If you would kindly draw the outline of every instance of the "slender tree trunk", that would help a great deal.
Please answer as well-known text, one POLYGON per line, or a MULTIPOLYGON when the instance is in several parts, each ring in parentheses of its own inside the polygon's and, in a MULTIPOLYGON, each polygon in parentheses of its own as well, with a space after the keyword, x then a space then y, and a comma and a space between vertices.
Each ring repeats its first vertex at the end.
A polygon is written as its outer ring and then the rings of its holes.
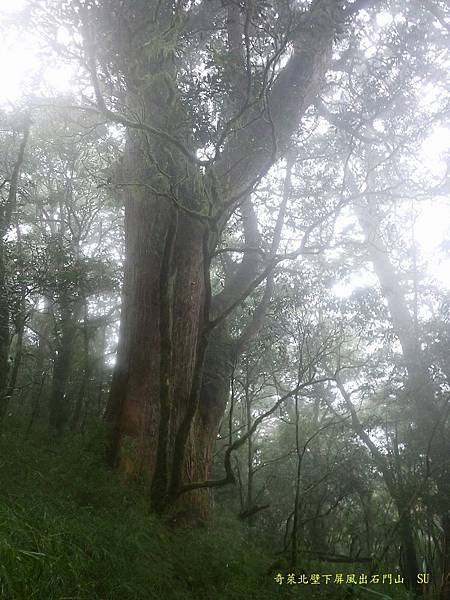
POLYGON ((33 378, 33 392, 30 417, 28 423, 25 433, 26 437, 30 434, 34 424, 38 418, 40 413, 42 393, 45 383, 45 374, 46 373, 42 372, 40 381, 38 383, 33 378))
MULTIPOLYGON (((254 500, 254 477, 253 460, 254 456, 253 437, 251 434, 252 419, 251 402, 248 377, 248 372, 247 370, 245 385, 245 401, 246 423, 246 428, 248 436, 247 445, 247 487, 246 506, 246 510, 250 510, 253 506, 254 500)), ((247 519, 250 526, 254 525, 254 517, 252 516, 247 519)))
POLYGON ((6 401, 9 402, 15 391, 19 372, 23 356, 23 346, 25 323, 25 300, 24 296, 21 302, 21 314, 19 317, 17 326, 14 356, 11 372, 5 396, 6 401))
POLYGON ((410 497, 404 492, 402 481, 395 478, 394 473, 383 455, 367 433, 363 427, 349 395, 339 377, 337 375, 336 382, 351 416, 352 426, 354 430, 370 451, 375 462, 383 477, 387 489, 396 507, 398 515, 398 532, 403 552, 402 572, 405 578, 406 586, 421 595, 421 589, 417 584, 418 562, 416 550, 413 535, 413 523, 411 517, 410 497))
POLYGON ((7 408, 7 398, 6 391, 8 383, 9 365, 9 345, 10 341, 9 320, 9 308, 6 284, 5 261, 3 244, 3 240, 0 238, 0 424, 3 419, 7 408))
POLYGON ((443 533, 443 545, 444 551, 440 568, 444 584, 441 590, 440 600, 450 600, 450 587, 447 582, 450 560, 448 537, 450 533, 448 526, 448 499, 450 495, 450 441, 448 435, 448 412, 439 408, 434 388, 425 359, 420 347, 420 341, 417 337, 417 328, 408 308, 404 293, 400 286, 397 274, 390 261, 387 249, 379 232, 379 216, 376 209, 363 203, 356 207, 356 212, 365 234, 370 257, 388 305, 394 329, 401 345, 408 376, 408 391, 422 447, 421 451, 431 463, 431 471, 438 490, 438 501, 434 500, 433 508, 440 516, 443 533))
POLYGON ((89 337, 88 324, 87 307, 85 301, 84 308, 84 318, 82 334, 83 342, 83 371, 81 384, 79 388, 71 421, 70 428, 72 431, 76 431, 79 427, 83 407, 87 399, 89 384, 91 373, 91 358, 89 354, 89 337))
POLYGON ((300 519, 300 499, 301 487, 302 467, 303 455, 300 448, 299 429, 299 417, 298 394, 295 394, 295 431, 296 449, 297 465, 295 485, 295 492, 293 516, 293 523, 291 548, 290 567, 294 570, 297 566, 298 558, 298 543, 300 519))
POLYGON ((442 578, 439 600, 450 600, 450 511, 446 511, 442 516, 442 521, 441 521, 443 532, 442 555, 442 565, 441 569, 442 571, 441 580, 442 578))
POLYGON ((405 503, 397 499, 395 501, 399 517, 398 532, 401 545, 401 565, 402 573, 405 579, 406 586, 410 589, 414 590, 416 594, 421 596, 423 591, 421 587, 417 582, 417 575, 420 571, 417 557, 416 546, 413 535, 413 524, 411 519, 409 513, 405 514, 405 503))
MULTIPOLYGON (((16 339, 13 363, 7 389, 5 395, 5 404, 9 402, 13 396, 16 386, 23 355, 23 345, 26 316, 26 286, 22 285, 21 290, 18 313, 15 320, 15 331, 16 339)), ((18 250, 20 257, 22 254, 22 243, 20 227, 18 223, 16 223, 16 229, 18 250)))
POLYGON ((101 327, 99 334, 99 339, 97 339, 95 344, 97 357, 95 364, 95 385, 94 385, 96 400, 96 417, 100 419, 104 411, 104 406, 103 399, 104 391, 105 367, 104 363, 106 344, 106 325, 101 327))
POLYGON ((45 297, 44 302, 44 308, 42 312, 42 322, 39 326, 38 333, 39 338, 35 356, 36 361, 33 369, 30 393, 31 412, 30 417, 26 431, 26 435, 29 435, 33 426, 39 415, 41 406, 41 401, 47 375, 45 364, 49 357, 49 352, 47 347, 48 343, 47 337, 49 326, 49 301, 45 297))
POLYGON ((12 216, 16 207, 19 179, 25 155, 25 151, 28 141, 30 130, 30 125, 28 121, 24 126, 23 136, 20 145, 17 159, 12 171, 9 186, 8 194, 5 202, 0 205, 0 423, 1 423, 7 410, 8 398, 9 352, 10 337, 9 322, 10 317, 9 310, 9 297, 6 278, 6 261, 4 239, 7 232, 11 224, 12 216))
POLYGON ((70 308, 67 299, 61 298, 61 334, 57 354, 54 361, 51 390, 49 404, 49 422, 50 430, 58 435, 62 434, 69 420, 70 412, 66 395, 68 382, 71 370, 71 365, 74 348, 74 344, 76 332, 76 325, 75 316, 70 308))

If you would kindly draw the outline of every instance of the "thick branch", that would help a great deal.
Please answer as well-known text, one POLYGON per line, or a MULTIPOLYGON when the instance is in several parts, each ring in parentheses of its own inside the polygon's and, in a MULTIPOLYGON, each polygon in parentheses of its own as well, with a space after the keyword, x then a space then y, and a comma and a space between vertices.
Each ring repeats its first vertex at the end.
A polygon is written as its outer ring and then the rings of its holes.
MULTIPOLYGON (((257 334, 261 327, 267 312, 273 292, 274 282, 274 269, 272 269, 268 275, 266 280, 266 284, 263 296, 259 304, 254 312, 253 317, 235 344, 235 353, 241 352, 246 344, 257 334)), ((271 256, 276 255, 281 239, 281 235, 284 223, 287 206, 291 191, 291 175, 293 164, 293 158, 291 154, 287 159, 286 172, 283 188, 283 194, 274 230, 271 248, 271 256)))
MULTIPOLYGON (((222 311, 229 307, 236 299, 240 297, 247 286, 257 273, 258 267, 260 263, 260 259, 257 252, 245 253, 241 262, 236 272, 225 285, 225 288, 213 298, 213 310, 216 314, 220 309, 222 311)), ((257 218, 251 199, 248 197, 241 207, 241 211, 246 247, 260 248, 260 237, 257 218)))
POLYGON ((267 504, 263 505, 257 505, 253 506, 250 508, 239 513, 239 519, 244 520, 251 517, 261 511, 266 509, 270 507, 270 504, 267 504))

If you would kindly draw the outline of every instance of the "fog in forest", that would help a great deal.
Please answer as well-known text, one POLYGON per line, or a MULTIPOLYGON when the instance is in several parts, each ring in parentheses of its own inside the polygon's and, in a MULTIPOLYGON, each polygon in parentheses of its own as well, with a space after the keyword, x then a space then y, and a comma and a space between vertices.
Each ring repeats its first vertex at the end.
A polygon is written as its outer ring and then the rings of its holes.
POLYGON ((288 598, 325 599, 450 600, 450 9, 446 0, 0 0, 0 519, 0 600, 239 600, 288 598))

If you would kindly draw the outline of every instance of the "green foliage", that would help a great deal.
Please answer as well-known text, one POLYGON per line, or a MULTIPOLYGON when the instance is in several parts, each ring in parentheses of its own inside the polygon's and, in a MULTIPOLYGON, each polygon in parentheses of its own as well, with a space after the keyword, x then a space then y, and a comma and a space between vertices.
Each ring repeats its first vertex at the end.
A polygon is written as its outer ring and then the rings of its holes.
POLYGON ((176 531, 169 529, 147 511, 147 502, 141 488, 124 489, 116 475, 106 470, 102 464, 97 432, 85 439, 69 438, 63 444, 52 445, 42 440, 27 441, 17 436, 4 434, 0 440, 0 475, 2 483, 0 494, 0 598, 7 600, 57 600, 63 599, 92 600, 184 599, 273 598, 277 591, 266 572, 270 559, 243 539, 242 525, 228 519, 199 531, 176 531))

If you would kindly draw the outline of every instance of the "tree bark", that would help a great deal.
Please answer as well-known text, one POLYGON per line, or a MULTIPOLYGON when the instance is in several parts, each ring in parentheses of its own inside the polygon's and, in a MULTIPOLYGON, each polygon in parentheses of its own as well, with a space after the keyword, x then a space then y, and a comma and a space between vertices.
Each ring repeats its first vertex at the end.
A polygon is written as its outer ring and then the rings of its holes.
POLYGON ((30 124, 28 120, 25 124, 16 162, 15 162, 9 182, 9 188, 7 197, 4 203, 0 207, 0 424, 6 412, 9 398, 8 397, 9 355, 10 333, 9 295, 7 286, 6 261, 4 239, 12 222, 12 216, 17 204, 17 195, 20 175, 22 168, 30 131, 30 124))
MULTIPOLYGON (((138 35, 131 40, 138 45, 131 51, 135 67, 125 74, 129 89, 128 114, 141 115, 141 119, 134 122, 107 109, 96 74, 92 39, 88 45, 88 59, 99 108, 107 117, 128 127, 128 140, 125 161, 126 185, 126 243, 125 276, 118 353, 106 415, 110 428, 109 461, 131 476, 143 476, 150 484, 153 507, 161 511, 174 502, 187 506, 202 517, 206 516, 208 491, 197 490, 179 497, 180 467, 186 482, 203 481, 208 477, 217 430, 227 399, 232 355, 225 323, 220 323, 208 337, 209 303, 209 252, 213 251, 221 228, 230 214, 277 159, 282 156, 303 114, 316 95, 330 59, 333 39, 345 16, 340 6, 331 0, 315 0, 308 14, 308 24, 294 40, 293 53, 262 102, 263 110, 243 115, 236 132, 223 138, 223 149, 205 178, 193 159, 185 113, 178 108, 174 62, 161 51, 144 60, 138 35), (215 182, 213 195, 199 190, 198 181, 215 182), (149 76, 162 82, 160 86, 141 85, 149 76), (201 217, 209 205, 215 222, 201 217)), ((158 14, 160 30, 165 29, 171 14, 162 9, 158 14)), ((237 36, 230 45, 230 52, 236 52, 237 36)), ((233 306, 226 301, 219 306, 233 306)))
POLYGON ((168 203, 137 186, 127 192, 126 215, 126 251, 125 278, 118 354, 106 416, 112 427, 109 461, 117 464, 129 475, 142 476, 151 483, 156 473, 154 485, 160 490, 153 495, 163 498, 167 495, 176 434, 188 407, 188 401, 193 381, 196 353, 201 325, 201 311, 204 299, 203 262, 202 242, 204 227, 192 218, 181 214, 175 215, 168 203))
POLYGON ((6 402, 10 401, 15 391, 19 372, 22 361, 23 353, 23 347, 25 324, 26 315, 25 314, 25 292, 23 289, 22 293, 23 295, 21 301, 21 312, 17 319, 15 348, 14 353, 14 359, 13 359, 11 372, 5 396, 6 402))

